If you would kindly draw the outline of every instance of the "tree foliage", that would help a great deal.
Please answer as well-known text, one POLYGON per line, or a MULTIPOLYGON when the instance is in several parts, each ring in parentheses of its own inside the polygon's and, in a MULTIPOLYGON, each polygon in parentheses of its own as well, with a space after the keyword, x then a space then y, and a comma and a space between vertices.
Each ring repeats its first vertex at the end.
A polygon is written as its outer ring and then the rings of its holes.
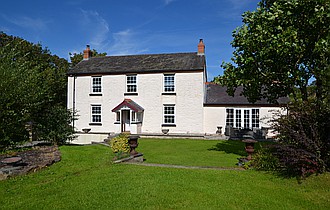
POLYGON ((330 0, 262 0, 259 5, 256 11, 243 13, 243 25, 234 31, 232 45, 235 49, 233 54, 232 63, 223 63, 222 66, 225 70, 224 75, 216 78, 215 81, 228 87, 229 94, 233 95, 235 88, 241 85, 245 87, 243 93, 252 103, 261 98, 266 98, 271 102, 276 102, 276 99, 294 93, 293 89, 297 87, 303 100, 307 100, 308 96, 307 86, 310 79, 315 79, 315 93, 320 102, 329 91, 329 86, 325 87, 325 78, 329 71, 330 57, 330 0))
POLYGON ((278 137, 279 144, 270 145, 266 150, 263 155, 257 156, 256 155, 254 163, 257 169, 269 169, 274 170, 274 168, 269 168, 262 160, 266 158, 273 160, 277 160, 275 170, 286 176, 293 176, 303 178, 315 173, 321 173, 330 169, 330 106, 323 106, 319 107, 314 98, 311 98, 307 101, 301 102, 294 102, 290 109, 289 113, 273 121, 274 127, 279 134, 278 137), (267 154, 267 152, 272 154, 267 154))
POLYGON ((43 49, 40 44, 34 44, 20 38, 0 33, 0 86, 1 90, 0 105, 0 147, 2 148, 19 143, 28 139, 27 123, 33 124, 33 130, 37 135, 39 139, 51 141, 58 143, 69 137, 71 130, 68 126, 63 130, 69 120, 68 118, 59 118, 59 116, 66 116, 68 112, 66 109, 66 72, 69 66, 67 61, 55 55, 51 55, 48 49, 43 49), (54 138, 53 132, 62 132, 68 134, 65 136, 58 136, 54 138), (45 126, 53 123, 53 127, 45 126))
MULTIPOLYGON (((81 61, 83 60, 83 54, 82 52, 80 53, 69 53, 71 62, 71 67, 75 66, 76 65, 81 61)), ((92 49, 91 52, 91 56, 94 57, 98 57, 105 56, 108 54, 104 52, 105 53, 99 53, 94 49, 92 49)))
POLYGON ((256 11, 243 13, 243 25, 234 31, 232 44, 234 50, 232 59, 233 63, 223 63, 224 75, 215 78, 215 82, 219 83, 228 87, 228 93, 232 96, 237 86, 244 86, 243 95, 247 97, 251 103, 263 98, 274 104, 279 97, 291 96, 292 102, 289 106, 289 115, 279 117, 274 123, 274 127, 279 133, 279 144, 273 145, 265 154, 261 156, 254 162, 260 164, 255 167, 275 167, 277 171, 290 176, 304 177, 314 173, 320 173, 326 170, 330 170, 330 129, 329 125, 330 119, 330 11, 330 0, 261 0, 256 11), (265 160, 273 160, 272 164, 265 164, 265 160), (312 79, 313 83, 309 85, 312 79))

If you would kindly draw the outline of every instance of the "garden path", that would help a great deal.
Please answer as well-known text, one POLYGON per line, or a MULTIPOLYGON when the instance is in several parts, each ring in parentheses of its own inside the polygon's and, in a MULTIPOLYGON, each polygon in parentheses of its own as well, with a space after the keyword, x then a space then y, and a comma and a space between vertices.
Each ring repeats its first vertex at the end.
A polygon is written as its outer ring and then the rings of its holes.
POLYGON ((206 166, 189 166, 175 165, 165 164, 147 163, 129 162, 122 162, 122 164, 142 165, 143 166, 157 167, 174 168, 191 169, 203 169, 220 170, 235 170, 239 171, 240 170, 245 170, 242 168, 237 168, 239 167, 233 168, 218 167, 206 166))

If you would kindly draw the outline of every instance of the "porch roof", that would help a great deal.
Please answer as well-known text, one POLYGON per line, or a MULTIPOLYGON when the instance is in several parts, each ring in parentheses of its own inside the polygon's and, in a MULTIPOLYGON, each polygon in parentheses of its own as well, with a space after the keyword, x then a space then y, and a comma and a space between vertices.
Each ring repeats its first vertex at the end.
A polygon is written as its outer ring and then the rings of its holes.
POLYGON ((139 105, 137 103, 130 99, 124 99, 123 102, 122 102, 113 109, 112 108, 112 112, 116 112, 120 110, 121 109, 126 106, 127 107, 136 112, 141 112, 145 110, 139 105))

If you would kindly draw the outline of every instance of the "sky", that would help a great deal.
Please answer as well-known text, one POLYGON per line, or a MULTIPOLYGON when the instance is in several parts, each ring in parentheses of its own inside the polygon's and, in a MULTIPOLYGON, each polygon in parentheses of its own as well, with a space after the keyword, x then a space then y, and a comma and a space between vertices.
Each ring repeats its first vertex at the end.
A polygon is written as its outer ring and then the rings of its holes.
POLYGON ((220 66, 223 61, 229 62, 232 55, 233 49, 230 44, 232 40, 232 33, 234 29, 242 25, 242 12, 256 10, 259 0, 92 0, 58 0, 54 1, 40 0, 1 0, 0 13, 0 31, 4 32, 9 35, 17 36, 34 43, 39 43, 50 50, 52 54, 69 60, 69 53, 81 53, 87 45, 101 53, 105 52, 110 55, 154 54, 163 53, 196 52, 199 39, 204 39, 208 79, 210 81, 216 76, 223 74, 223 70, 220 66))

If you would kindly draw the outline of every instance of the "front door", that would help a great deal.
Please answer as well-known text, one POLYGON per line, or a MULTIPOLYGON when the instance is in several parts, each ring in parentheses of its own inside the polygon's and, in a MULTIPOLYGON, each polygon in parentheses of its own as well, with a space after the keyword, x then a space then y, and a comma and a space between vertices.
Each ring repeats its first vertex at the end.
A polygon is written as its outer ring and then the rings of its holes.
POLYGON ((121 130, 122 132, 126 132, 130 131, 130 110, 122 110, 122 115, 121 130))

